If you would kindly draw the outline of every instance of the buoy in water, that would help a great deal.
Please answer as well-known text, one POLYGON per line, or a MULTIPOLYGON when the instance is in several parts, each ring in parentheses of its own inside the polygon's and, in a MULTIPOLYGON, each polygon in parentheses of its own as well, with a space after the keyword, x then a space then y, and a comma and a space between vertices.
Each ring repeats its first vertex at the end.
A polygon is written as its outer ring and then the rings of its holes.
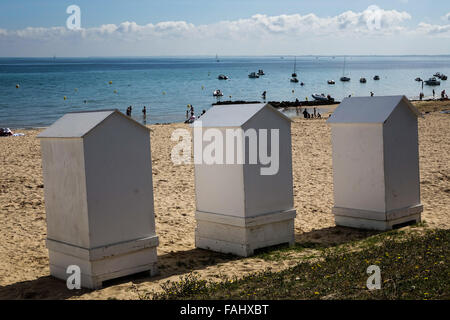
POLYGON ((16 88, 20 88, 19 84, 16 84, 16 88))
POLYGON ((112 81, 109 81, 110 86, 112 83, 112 81))

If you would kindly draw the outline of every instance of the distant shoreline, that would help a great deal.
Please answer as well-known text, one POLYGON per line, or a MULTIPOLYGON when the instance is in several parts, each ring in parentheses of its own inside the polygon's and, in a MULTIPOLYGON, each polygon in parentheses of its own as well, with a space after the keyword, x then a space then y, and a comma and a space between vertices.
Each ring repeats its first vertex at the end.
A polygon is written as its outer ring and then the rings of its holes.
MULTIPOLYGON (((420 112, 425 113, 441 111, 450 110, 450 99, 425 99, 421 100, 410 100, 418 109, 420 112)), ((297 105, 301 108, 310 107, 321 107, 328 108, 336 107, 341 102, 336 102, 334 103, 326 103, 315 105, 297 105)), ((28 127, 11 127, 12 131, 23 130, 39 130, 47 128, 49 126, 35 127, 32 126, 28 127)), ((156 123, 148 124, 149 126, 154 125, 164 125, 179 124, 183 124, 183 121, 173 121, 175 122, 160 123, 156 123)), ((291 103, 291 106, 282 107, 278 107, 278 109, 287 108, 296 108, 296 102, 284 101, 280 102, 274 102, 276 103, 291 103)), ((247 104, 250 103, 264 103, 257 101, 230 101, 233 103, 247 104)), ((224 103, 222 105, 230 104, 230 102, 224 103)), ((274 103, 272 100, 266 103, 274 103)), ((312 103, 315 101, 310 101, 308 102, 312 103)), ((301 103, 303 101, 298 101, 301 103)), ((212 105, 217 105, 216 103, 212 105)))

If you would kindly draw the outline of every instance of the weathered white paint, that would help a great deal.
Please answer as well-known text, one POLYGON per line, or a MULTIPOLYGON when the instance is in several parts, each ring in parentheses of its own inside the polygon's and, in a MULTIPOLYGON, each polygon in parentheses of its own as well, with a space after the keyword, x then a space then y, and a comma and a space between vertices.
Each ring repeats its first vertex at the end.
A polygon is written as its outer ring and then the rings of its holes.
POLYGON ((332 138, 334 195, 335 203, 333 211, 337 225, 380 230, 387 230, 396 225, 411 221, 419 222, 422 209, 420 202, 417 117, 420 113, 401 95, 391 97, 370 97, 348 98, 343 101, 334 114, 327 122, 331 124, 332 138))
POLYGON ((383 153, 383 134, 382 125, 376 124, 365 125, 357 124, 346 125, 336 124, 331 127, 332 134, 333 166, 334 193, 335 207, 344 207, 382 212, 385 211, 385 195, 383 153))
POLYGON ((67 114, 38 136, 41 140, 48 238, 47 245, 49 250, 51 275, 66 280, 65 268, 72 264, 79 265, 82 273, 82 286, 90 288, 99 288, 104 280, 148 270, 154 275, 157 271, 156 248, 159 242, 155 232, 151 164, 150 137, 148 129, 117 111, 92 112, 67 114))
MULTIPOLYGON (((236 145, 236 149, 243 149, 246 160, 244 164, 195 164, 196 201, 197 209, 196 247, 244 256, 252 255, 255 249, 283 243, 294 244, 294 224, 295 212, 293 206, 292 164, 291 147, 290 120, 269 105, 260 104, 248 105, 215 106, 200 118, 204 129, 215 128, 221 131, 225 138, 227 129, 268 129, 269 155, 272 149, 270 142, 270 129, 278 129, 280 134, 279 167, 278 173, 274 175, 261 175, 260 169, 269 165, 255 164, 249 164, 249 153, 248 140, 244 138, 242 145, 236 145), (251 220, 262 217, 259 222, 249 225, 251 220)), ((202 150, 209 144, 202 141, 202 150)), ((223 150, 226 159, 226 147, 224 143, 223 150)), ((194 144, 197 140, 194 135, 194 144)))

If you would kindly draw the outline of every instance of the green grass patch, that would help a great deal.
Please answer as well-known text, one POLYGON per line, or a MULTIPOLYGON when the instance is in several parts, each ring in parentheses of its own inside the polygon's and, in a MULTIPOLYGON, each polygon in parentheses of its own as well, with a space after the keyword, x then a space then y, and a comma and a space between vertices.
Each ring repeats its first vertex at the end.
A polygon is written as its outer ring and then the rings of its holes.
MULTIPOLYGON (((166 299, 450 299, 450 270, 448 266, 450 249, 450 230, 426 230, 419 232, 397 230, 376 235, 360 241, 320 251, 320 260, 299 262, 296 266, 280 272, 265 271, 247 276, 241 279, 224 279, 220 283, 201 280, 196 274, 185 275, 179 282, 167 282, 163 284, 161 293, 144 294, 141 298, 166 299), (369 276, 366 272, 369 265, 376 265, 381 268, 381 290, 367 290, 366 283, 369 276), (359 250, 343 250, 357 246, 359 250)), ((263 258, 276 260, 284 253, 290 250, 305 250, 305 247, 300 246, 292 248, 285 248, 261 254, 263 258)))

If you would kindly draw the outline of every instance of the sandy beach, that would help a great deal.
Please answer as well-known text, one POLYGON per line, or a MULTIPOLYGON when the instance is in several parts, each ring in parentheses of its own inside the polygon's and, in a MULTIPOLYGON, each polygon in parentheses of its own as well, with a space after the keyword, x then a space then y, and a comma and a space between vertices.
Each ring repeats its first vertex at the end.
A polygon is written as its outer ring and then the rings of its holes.
MULTIPOLYGON (((49 277, 48 252, 45 246, 46 225, 39 140, 35 137, 41 130, 19 130, 26 136, 0 138, 0 226, 0 299, 111 299, 138 299, 145 291, 158 290, 162 282, 176 279, 181 275, 196 271, 205 279, 219 279, 223 276, 240 276, 270 268, 277 270, 285 268, 298 262, 295 258, 272 262, 258 258, 239 258, 194 248, 195 212, 194 171, 193 165, 174 166, 170 159, 171 148, 176 144, 170 140, 171 132, 177 128, 189 128, 184 124, 151 125, 153 184, 155 200, 156 230, 160 240, 158 251, 158 262, 161 274, 157 277, 135 276, 112 281, 101 290, 93 291, 84 290, 74 291, 67 290, 65 282, 49 277)), ((294 204, 297 214, 295 229, 297 242, 316 242, 333 245, 363 238, 374 233, 335 226, 331 209, 333 205, 333 190, 330 130, 324 119, 306 119, 296 118, 292 125, 294 204)), ((430 228, 450 228, 450 145, 448 141, 450 134, 450 115, 438 112, 444 108, 450 108, 448 102, 416 102, 416 106, 427 113, 419 121, 421 198, 424 209, 422 218, 430 228)))

